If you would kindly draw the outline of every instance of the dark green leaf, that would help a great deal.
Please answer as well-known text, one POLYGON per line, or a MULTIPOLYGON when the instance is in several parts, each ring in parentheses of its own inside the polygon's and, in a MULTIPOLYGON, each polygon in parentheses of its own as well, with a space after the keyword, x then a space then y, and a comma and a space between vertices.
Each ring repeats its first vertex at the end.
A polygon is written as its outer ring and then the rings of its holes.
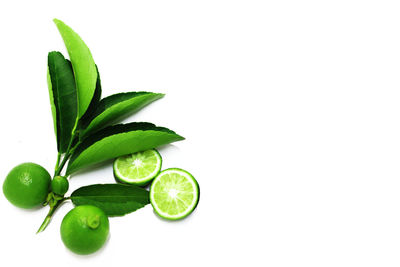
POLYGON ((97 74, 97 79, 95 92, 90 104, 87 110, 83 116, 81 118, 79 123, 80 127, 81 129, 83 124, 84 125, 85 125, 90 121, 98 106, 100 101, 102 92, 100 75, 96 64, 97 74))
POLYGON ((134 122, 136 123, 122 124, 107 127, 86 138, 74 151, 68 164, 67 171, 68 175, 84 167, 124 155, 146 150, 177 141, 183 140, 183 137, 166 128, 154 126, 154 124, 142 122, 134 122))
POLYGON ((71 138, 72 130, 75 126, 77 114, 77 99, 75 83, 73 71, 70 62, 64 58, 64 56, 59 52, 50 52, 48 55, 48 84, 53 117, 53 121, 57 140, 57 145, 58 151, 62 153, 66 151, 71 138))
POLYGON ((153 93, 149 92, 130 92, 126 93, 121 93, 109 96, 103 99, 99 102, 95 111, 91 115, 90 120, 86 120, 86 124, 82 128, 86 128, 83 135, 87 135, 97 131, 130 115, 138 111, 149 104, 163 97, 164 94, 153 93))
POLYGON ((116 184, 97 184, 79 188, 72 193, 70 197, 75 206, 84 205, 93 205, 98 207, 104 211, 109 216, 121 216, 134 211, 143 207, 149 203, 149 192, 146 190, 140 187, 132 185, 116 184))
POLYGON ((80 118, 84 115, 90 104, 95 92, 97 79, 97 70, 93 58, 89 49, 78 34, 60 20, 54 19, 54 21, 63 39, 70 57, 75 76, 76 82, 78 105, 78 118, 80 118))

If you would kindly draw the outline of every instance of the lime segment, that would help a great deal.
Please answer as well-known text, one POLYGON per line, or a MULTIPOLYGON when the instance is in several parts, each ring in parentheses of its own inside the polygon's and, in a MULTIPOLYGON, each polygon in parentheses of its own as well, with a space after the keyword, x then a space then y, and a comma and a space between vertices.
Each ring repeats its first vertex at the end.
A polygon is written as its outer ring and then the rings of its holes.
POLYGON ((162 159, 160 155, 156 149, 152 149, 145 151, 136 153, 129 155, 123 156, 116 159, 113 166, 114 170, 114 174, 117 180, 130 184, 140 185, 145 185, 153 179, 159 172, 161 168, 162 163, 162 159))
POLYGON ((150 189, 150 201, 156 213, 163 218, 171 220, 176 220, 181 219, 189 215, 195 208, 199 200, 200 193, 198 183, 192 175, 186 171, 176 168, 172 168, 162 171, 154 180, 150 189))

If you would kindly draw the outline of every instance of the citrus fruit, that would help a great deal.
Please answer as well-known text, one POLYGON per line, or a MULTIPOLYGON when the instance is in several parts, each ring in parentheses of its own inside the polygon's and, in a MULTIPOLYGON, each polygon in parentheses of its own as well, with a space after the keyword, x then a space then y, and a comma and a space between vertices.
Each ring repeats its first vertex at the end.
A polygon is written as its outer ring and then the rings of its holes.
POLYGON ((52 190, 54 193, 59 195, 62 196, 68 191, 69 185, 68 179, 62 176, 55 176, 51 182, 51 186, 52 190))
POLYGON ((13 168, 7 176, 3 184, 3 192, 8 201, 18 207, 28 209, 38 206, 45 201, 48 193, 51 180, 51 177, 47 170, 35 163, 23 163, 13 168))
POLYGON ((148 184, 159 172, 161 168, 162 159, 158 151, 154 149, 136 153, 129 155, 123 156, 116 159, 113 166, 114 171, 114 175, 117 180, 125 183, 138 185, 141 186, 148 184))
POLYGON ((100 208, 89 205, 83 205, 76 207, 66 214, 62 221, 60 231, 62 240, 65 246, 73 252, 77 254, 85 255, 93 253, 100 249, 106 241, 109 233, 109 222, 107 216, 100 208))
POLYGON ((163 171, 156 177, 152 183, 150 190, 150 201, 156 213, 163 218, 171 220, 176 220, 181 219, 189 215, 197 206, 199 199, 200 192, 198 184, 194 177, 191 174, 184 170, 176 168, 171 168, 163 171))

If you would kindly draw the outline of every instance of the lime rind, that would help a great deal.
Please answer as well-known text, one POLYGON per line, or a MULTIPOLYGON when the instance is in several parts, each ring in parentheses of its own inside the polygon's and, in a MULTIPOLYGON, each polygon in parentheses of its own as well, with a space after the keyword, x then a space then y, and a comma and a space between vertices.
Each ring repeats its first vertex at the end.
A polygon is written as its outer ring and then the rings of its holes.
POLYGON ((138 185, 140 186, 148 184, 161 170, 162 160, 161 156, 157 150, 152 149, 120 157, 115 160, 113 166, 114 171, 114 175, 117 180, 125 183, 138 185))
POLYGON ((177 168, 172 168, 162 171, 154 180, 150 189, 150 201, 156 214, 165 219, 172 220, 178 220, 184 218, 193 212, 199 202, 200 192, 199 186, 195 178, 187 171, 177 168))

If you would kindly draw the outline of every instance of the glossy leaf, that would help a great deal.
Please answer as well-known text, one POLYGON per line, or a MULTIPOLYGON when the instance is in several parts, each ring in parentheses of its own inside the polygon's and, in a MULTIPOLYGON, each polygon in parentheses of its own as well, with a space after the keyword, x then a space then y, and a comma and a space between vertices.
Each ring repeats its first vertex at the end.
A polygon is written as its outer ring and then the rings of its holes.
POLYGON ((142 151, 184 139, 183 137, 166 128, 154 126, 154 124, 141 122, 136 122, 134 123, 114 125, 103 129, 93 135, 88 137, 77 147, 72 155, 67 168, 67 173, 68 175, 84 167, 85 167, 124 155, 137 152, 142 151))
POLYGON ((87 124, 83 126, 85 128, 83 135, 87 135, 101 129, 126 117, 138 111, 149 104, 163 97, 164 94, 153 93, 149 92, 130 92, 126 93, 121 93, 109 96, 101 100, 98 104, 96 109, 92 115, 90 120, 87 120, 87 124))
POLYGON ((100 75, 96 64, 97 74, 97 79, 95 92, 90 104, 84 115, 80 118, 79 127, 82 128, 82 125, 86 125, 91 119, 96 110, 101 98, 102 92, 100 75))
POLYGON ((58 151, 62 153, 66 151, 71 138, 72 130, 75 126, 77 113, 77 100, 75 82, 73 71, 70 62, 64 58, 64 56, 59 52, 50 52, 48 55, 48 85, 51 105, 55 132, 56 134, 58 151))
POLYGON ((54 131, 56 136, 57 142, 57 150, 58 148, 58 139, 57 134, 58 136, 57 125, 57 114, 56 107, 54 101, 54 97, 51 80, 49 72, 49 68, 47 68, 47 81, 49 94, 51 109, 53 121, 54 131))
POLYGON ((84 205, 93 205, 98 207, 104 211, 107 216, 122 216, 141 208, 150 203, 149 198, 149 192, 146 190, 140 187, 132 185, 116 184, 97 184, 79 188, 72 193, 70 197, 75 206, 84 205))
POLYGON ((97 77, 97 70, 93 58, 89 49, 77 33, 76 33, 68 26, 61 21, 54 18, 54 21, 63 39, 70 57, 75 76, 78 100, 78 117, 80 118, 84 115, 90 104, 95 92, 97 77))

